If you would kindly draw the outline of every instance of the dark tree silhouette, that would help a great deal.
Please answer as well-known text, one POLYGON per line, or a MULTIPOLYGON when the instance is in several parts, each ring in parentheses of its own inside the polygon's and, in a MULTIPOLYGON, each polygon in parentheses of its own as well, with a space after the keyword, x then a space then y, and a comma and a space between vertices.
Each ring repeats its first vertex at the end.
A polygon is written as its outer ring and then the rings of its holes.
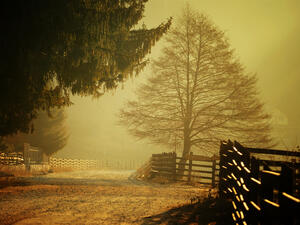
POLYGON ((127 77, 135 72, 139 72, 147 61, 145 57, 150 51, 152 47, 169 28, 171 19, 155 28, 151 29, 134 29, 135 25, 142 19, 145 5, 148 0, 114 0, 110 1, 98 0, 46 0, 40 1, 34 0, 2 1, 0 12, 0 25, 1 29, 0 42, 1 49, 0 56, 0 136, 16 133, 17 131, 27 132, 31 130, 30 121, 37 116, 38 110, 48 110, 54 107, 67 106, 71 104, 69 98, 70 94, 100 96, 106 90, 114 88, 127 77))
POLYGON ((65 123, 66 118, 65 114, 63 110, 54 110, 50 116, 45 112, 39 112, 37 118, 33 120, 34 126, 35 127, 33 133, 29 134, 23 133, 19 133, 12 136, 8 136, 4 138, 6 143, 14 145, 17 151, 23 148, 24 143, 28 143, 33 146, 39 147, 42 151, 48 155, 50 155, 62 149, 67 143, 69 137, 65 123))
POLYGON ((264 112, 263 105, 258 98, 256 86, 256 76, 246 73, 243 67, 235 57, 223 32, 216 27, 207 17, 187 8, 174 28, 170 31, 166 37, 167 46, 162 50, 162 56, 153 63, 153 75, 137 91, 138 101, 128 101, 127 106, 122 109, 120 115, 120 122, 128 128, 131 134, 139 138, 149 138, 153 143, 164 144, 172 147, 176 145, 181 145, 184 158, 189 154, 190 150, 216 152, 218 148, 220 140, 229 139, 238 140, 246 146, 272 146, 272 139, 270 135, 270 129, 269 115, 264 112))
POLYGON ((4 139, 0 137, 0 151, 5 151, 7 148, 7 146, 3 140, 4 139))

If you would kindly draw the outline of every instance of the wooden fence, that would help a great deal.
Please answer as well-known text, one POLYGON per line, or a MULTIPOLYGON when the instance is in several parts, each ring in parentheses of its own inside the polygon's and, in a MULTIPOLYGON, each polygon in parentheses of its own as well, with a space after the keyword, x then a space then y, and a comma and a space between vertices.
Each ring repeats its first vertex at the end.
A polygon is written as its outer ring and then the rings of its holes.
POLYGON ((51 168, 61 168, 82 169, 116 169, 133 170, 138 168, 142 165, 143 161, 131 160, 111 160, 113 159, 107 160, 90 160, 76 159, 72 159, 58 158, 50 157, 49 163, 51 168))
POLYGON ((26 165, 39 164, 48 164, 49 160, 49 156, 48 156, 38 147, 31 146, 29 143, 24 143, 24 162, 26 165))
POLYGON ((28 158, 25 158, 22 153, 0 153, 0 165, 11 166, 24 165, 27 161, 31 168, 37 167, 39 165, 48 165, 53 168, 60 168, 83 169, 117 169, 134 170, 140 167, 143 163, 143 161, 133 160, 119 160, 115 159, 105 160, 106 159, 100 160, 90 160, 74 159, 70 159, 50 157, 48 161, 42 161, 38 163, 33 160, 28 160, 28 158))
POLYGON ((0 165, 9 165, 14 166, 24 164, 24 160, 23 155, 22 153, 12 152, 14 153, 0 153, 0 165))
POLYGON ((34 147, 27 143, 24 143, 24 148, 22 152, 12 152, 8 153, 4 152, 0 152, 0 165, 9 165, 14 166, 23 164, 30 165, 36 164, 37 165, 44 164, 48 164, 49 158, 48 156, 41 151, 38 147, 34 147))
POLYGON ((219 169, 218 162, 218 157, 215 156, 211 157, 203 156, 199 155, 195 155, 191 152, 185 160, 182 159, 182 157, 177 157, 176 153, 171 153, 153 154, 150 161, 143 167, 148 169, 150 172, 149 176, 153 178, 158 176, 162 177, 167 178, 174 181, 184 181, 210 185, 215 186, 218 181, 218 173, 219 169))
POLYGON ((300 223, 300 217, 299 175, 299 168, 300 164, 295 160, 288 162, 283 160, 283 157, 300 157, 300 153, 277 150, 246 148, 242 146, 237 142, 221 142, 220 150, 219 195, 232 201, 232 217, 236 225, 256 224, 266 225, 271 224, 293 225, 300 223), (273 160, 259 159, 257 154, 264 154, 281 156, 281 160, 273 160), (252 156, 256 153, 256 157, 252 156))

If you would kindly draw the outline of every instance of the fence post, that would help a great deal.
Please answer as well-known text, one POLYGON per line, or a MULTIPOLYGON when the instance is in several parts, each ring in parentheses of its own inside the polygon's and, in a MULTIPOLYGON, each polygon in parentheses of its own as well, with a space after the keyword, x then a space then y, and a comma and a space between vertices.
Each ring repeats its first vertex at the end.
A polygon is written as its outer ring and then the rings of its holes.
POLYGON ((191 182, 191 178, 192 166, 192 162, 193 152, 190 152, 189 157, 189 163, 188 178, 188 182, 191 182))
POLYGON ((215 186, 215 179, 216 165, 216 155, 213 155, 212 171, 212 185, 213 189, 215 186))
MULTIPOLYGON (((248 196, 250 203, 251 201, 257 205, 260 205, 261 199, 259 199, 261 189, 261 185, 258 183, 257 183, 250 179, 253 178, 258 181, 260 182, 259 176, 260 170, 260 162, 256 158, 252 156, 250 160, 250 167, 248 167, 248 169, 250 168, 250 173, 247 178, 246 181, 247 186, 250 190, 248 196)), ((250 212, 249 220, 251 223, 252 224, 257 225, 261 218, 261 214, 260 210, 259 210, 252 208, 250 212)))
POLYGON ((281 169, 280 179, 279 186, 279 192, 281 193, 278 197, 280 208, 280 214, 281 224, 287 225, 290 224, 294 224, 294 220, 297 215, 299 212, 299 204, 298 206, 298 210, 295 203, 289 199, 283 196, 282 193, 286 193, 292 195, 293 195, 294 183, 296 178, 295 177, 295 172, 293 168, 289 168, 288 166, 282 164, 281 169))
POLYGON ((219 153, 220 157, 219 168, 220 166, 219 175, 219 195, 221 198, 225 198, 226 196, 227 191, 226 189, 227 185, 227 181, 228 169, 227 161, 228 163, 228 155, 225 153, 228 153, 228 149, 230 148, 230 144, 229 142, 221 141, 220 144, 220 149, 219 153))
POLYGON ((173 152, 173 180, 176 181, 176 160, 177 156, 176 152, 173 152))

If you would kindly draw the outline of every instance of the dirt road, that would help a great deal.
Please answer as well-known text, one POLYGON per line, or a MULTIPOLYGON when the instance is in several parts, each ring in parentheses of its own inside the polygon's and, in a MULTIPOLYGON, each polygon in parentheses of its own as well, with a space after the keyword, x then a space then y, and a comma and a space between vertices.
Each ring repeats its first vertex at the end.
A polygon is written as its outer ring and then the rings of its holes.
POLYGON ((207 195, 207 189, 180 184, 172 185, 161 185, 157 184, 153 185, 129 179, 130 175, 134 171, 97 171, 83 171, 48 174, 44 176, 27 178, 13 183, 9 186, 0 189, 0 224, 15 224, 19 225, 24 224, 119 224, 164 224, 161 219, 154 215, 162 215, 172 208, 184 205, 190 202, 190 198, 194 196, 207 195))

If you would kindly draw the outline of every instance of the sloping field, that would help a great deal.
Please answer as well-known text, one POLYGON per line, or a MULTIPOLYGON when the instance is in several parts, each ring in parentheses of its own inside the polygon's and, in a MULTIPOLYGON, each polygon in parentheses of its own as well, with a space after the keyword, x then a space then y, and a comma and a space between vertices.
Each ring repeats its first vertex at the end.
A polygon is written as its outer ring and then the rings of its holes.
POLYGON ((129 178, 133 171, 102 171, 80 171, 48 174, 44 176, 24 178, 10 184, 0 189, 0 224, 79 224, 163 224, 153 218, 147 222, 151 216, 161 214, 173 208, 189 203, 191 198, 200 195, 207 196, 208 192, 207 188, 194 187, 181 184, 169 185, 149 184, 137 181, 129 178))

